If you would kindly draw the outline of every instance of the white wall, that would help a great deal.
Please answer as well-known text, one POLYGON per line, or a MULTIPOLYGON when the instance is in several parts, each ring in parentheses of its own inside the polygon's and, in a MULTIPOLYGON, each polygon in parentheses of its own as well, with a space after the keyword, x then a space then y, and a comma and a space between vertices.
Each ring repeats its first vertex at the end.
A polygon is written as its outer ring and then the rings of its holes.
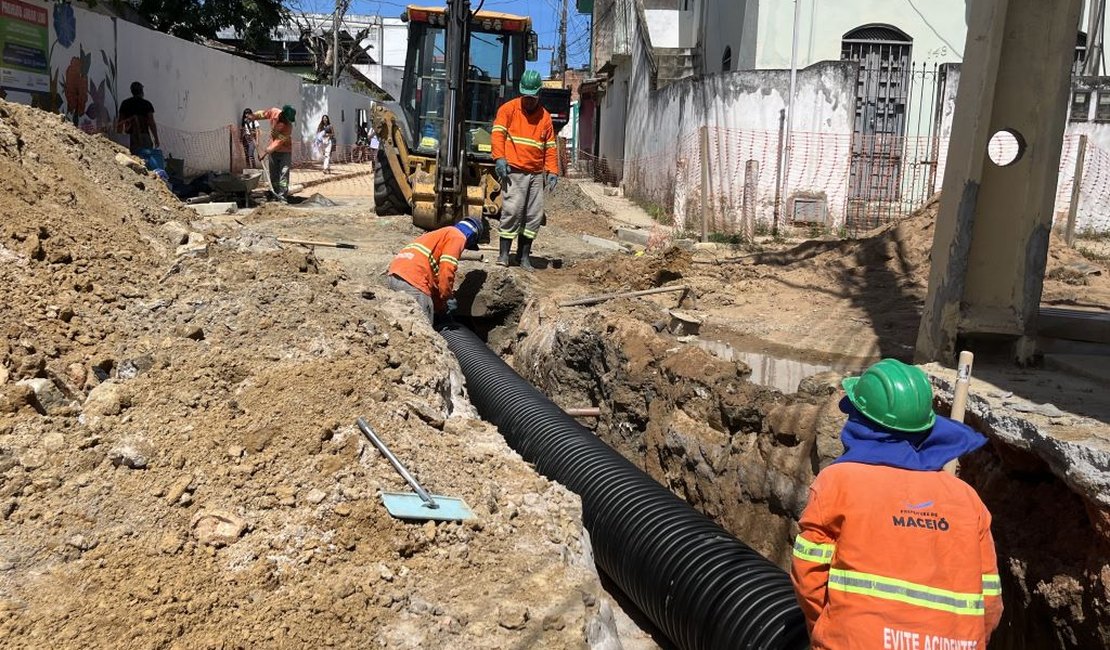
POLYGON ((654 47, 661 48, 681 48, 680 11, 670 10, 645 10, 648 27, 654 47))
POLYGON ((308 144, 314 139, 317 127, 322 116, 327 113, 333 125, 338 146, 345 147, 354 145, 357 135, 357 117, 359 109, 365 110, 368 119, 373 104, 369 97, 340 88, 320 85, 305 85, 300 88, 301 112, 298 116, 297 138, 303 143, 308 144))
POLYGON ((299 78, 276 69, 122 21, 117 21, 120 87, 126 89, 133 80, 144 84, 146 97, 154 105, 158 122, 182 131, 201 132, 237 123, 244 107, 257 109, 299 103, 301 82, 299 78))
MULTIPOLYGON (((780 124, 789 91, 788 71, 751 71, 709 75, 702 79, 684 79, 654 92, 644 40, 634 37, 632 61, 621 70, 630 68, 630 94, 627 100, 627 119, 621 129, 625 144, 623 174, 626 191, 633 197, 673 210, 678 226, 692 229, 700 223, 702 154, 698 128, 708 125, 710 140, 706 157, 710 168, 714 230, 736 230, 740 216, 748 161, 755 160, 759 168, 752 218, 770 223, 774 212, 779 151, 778 144, 780 124)), ((796 98, 794 151, 786 174, 787 200, 793 195, 822 197, 828 204, 829 226, 838 226, 845 213, 856 78, 854 65, 829 61, 799 72, 796 98)), ((615 124, 602 116, 603 140, 615 124)))
POLYGON ((724 0, 710 4, 702 18, 702 51, 703 69, 705 73, 722 72, 722 58, 726 47, 731 49, 731 70, 740 70, 741 44, 744 28, 745 3, 741 0, 724 0))
MULTIPOLYGON (((68 47, 59 42, 50 11, 51 74, 58 80, 52 105, 48 96, 36 98, 35 103, 60 110, 86 130, 105 133, 124 144, 127 137, 113 134, 119 103, 131 95, 129 87, 134 80, 143 83, 146 97, 153 105, 165 155, 184 159, 187 174, 211 170, 225 170, 242 164, 236 129, 244 107, 257 110, 289 104, 298 109, 298 139, 310 143, 320 116, 327 111, 332 118, 340 145, 355 143, 358 109, 371 110, 371 98, 342 89, 303 85, 296 75, 74 6, 77 26, 75 40, 68 47), (63 91, 68 72, 70 93, 63 91), (89 91, 79 93, 71 90, 78 87, 89 91)), ((53 9, 49 3, 33 0, 37 5, 53 9)), ((263 128, 263 140, 268 136, 268 128, 263 128)))
MULTIPOLYGON (((965 0, 797 0, 802 3, 798 39, 798 66, 804 67, 818 61, 840 59, 843 35, 857 27, 874 23, 892 25, 913 38, 912 60, 916 63, 942 63, 962 60, 966 37, 965 0)), ((756 53, 753 67, 760 69, 788 68, 790 64, 794 15, 794 3, 747 0, 748 11, 757 13, 756 53)), ((723 5, 731 5, 735 0, 717 0, 723 5)))

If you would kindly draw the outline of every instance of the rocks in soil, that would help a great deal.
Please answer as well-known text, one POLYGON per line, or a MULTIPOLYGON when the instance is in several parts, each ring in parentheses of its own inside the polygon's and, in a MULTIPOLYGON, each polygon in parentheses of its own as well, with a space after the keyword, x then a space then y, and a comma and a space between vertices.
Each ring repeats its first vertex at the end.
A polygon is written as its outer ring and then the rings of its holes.
POLYGON ((150 464, 155 453, 153 445, 148 441, 140 439, 123 441, 108 452, 108 457, 114 467, 124 467, 130 469, 146 469, 150 464))
POLYGON ((23 379, 18 384, 30 387, 34 396, 34 406, 42 413, 48 414, 54 413, 67 406, 69 402, 62 390, 52 381, 46 378, 23 379))
POLYGON ((194 536, 200 544, 219 548, 233 544, 247 531, 247 523, 243 518, 225 511, 211 511, 207 512, 199 512, 195 515, 190 524, 194 536))
POLYGON ((118 415, 131 404, 131 391, 125 386, 113 380, 95 386, 89 393, 82 408, 87 415, 113 416, 118 415))

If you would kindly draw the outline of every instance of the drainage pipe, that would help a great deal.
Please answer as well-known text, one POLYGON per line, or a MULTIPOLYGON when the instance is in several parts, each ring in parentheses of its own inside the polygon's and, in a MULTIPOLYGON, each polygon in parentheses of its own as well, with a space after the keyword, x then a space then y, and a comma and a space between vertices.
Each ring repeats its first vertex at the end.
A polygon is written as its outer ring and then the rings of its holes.
POLYGON ((465 374, 471 400, 483 417, 496 425, 512 447, 544 475, 565 485, 581 497, 585 526, 591 535, 597 564, 670 640, 684 650, 714 650, 726 648, 800 649, 809 647, 805 624, 787 574, 674 495, 596 437, 518 375, 469 330, 458 326, 441 331, 465 374))

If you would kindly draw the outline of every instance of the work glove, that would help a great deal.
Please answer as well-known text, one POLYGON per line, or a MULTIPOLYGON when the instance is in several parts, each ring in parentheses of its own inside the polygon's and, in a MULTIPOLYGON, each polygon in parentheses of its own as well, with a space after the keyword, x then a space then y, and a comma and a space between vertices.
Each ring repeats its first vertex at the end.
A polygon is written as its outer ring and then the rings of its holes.
POLYGON ((453 317, 458 308, 458 302, 456 298, 453 297, 446 300, 446 313, 448 317, 453 317))
POLYGON ((509 176, 510 168, 505 158, 500 158, 495 161, 495 172, 498 178, 502 181, 506 180, 509 176))
POLYGON ((558 175, 549 173, 548 172, 546 180, 546 187, 549 192, 554 192, 558 182, 558 175))

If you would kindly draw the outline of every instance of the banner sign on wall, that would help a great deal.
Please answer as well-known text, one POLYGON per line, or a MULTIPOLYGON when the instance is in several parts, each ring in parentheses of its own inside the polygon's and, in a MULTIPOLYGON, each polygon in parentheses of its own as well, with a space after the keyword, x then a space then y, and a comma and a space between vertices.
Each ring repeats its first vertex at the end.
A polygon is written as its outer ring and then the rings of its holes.
POLYGON ((48 37, 48 11, 44 8, 16 0, 0 0, 0 87, 32 93, 45 92, 49 89, 48 37))

